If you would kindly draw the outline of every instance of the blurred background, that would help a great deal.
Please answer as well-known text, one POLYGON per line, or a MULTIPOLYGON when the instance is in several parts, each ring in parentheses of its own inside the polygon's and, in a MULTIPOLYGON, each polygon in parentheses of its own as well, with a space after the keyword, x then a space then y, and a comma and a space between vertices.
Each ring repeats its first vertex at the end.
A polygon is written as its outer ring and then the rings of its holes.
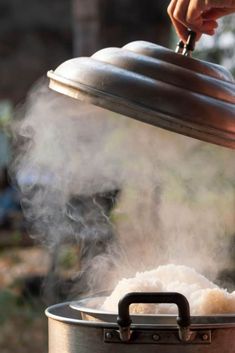
MULTIPOLYGON (((26 353, 30 352, 41 353, 47 351, 47 339, 46 318, 44 318, 43 311, 48 303, 43 294, 46 279, 53 266, 51 252, 32 240, 29 234, 28 227, 21 210, 20 198, 16 188, 10 181, 8 170, 13 155, 12 134, 11 125, 18 116, 29 91, 36 81, 44 77, 49 69, 53 69, 62 62, 74 56, 87 56, 104 47, 111 46, 121 46, 133 40, 147 40, 174 49, 177 40, 166 12, 169 1, 161 0, 75 0, 58 0, 54 1, 44 0, 0 0, 0 163, 0 327, 0 353, 26 353)), ((213 38, 203 37, 197 47, 197 57, 222 64, 235 73, 235 16, 230 16, 222 20, 218 32, 213 38)), ((62 269, 68 270, 73 267, 76 254, 73 249, 65 247, 58 261, 62 269)))

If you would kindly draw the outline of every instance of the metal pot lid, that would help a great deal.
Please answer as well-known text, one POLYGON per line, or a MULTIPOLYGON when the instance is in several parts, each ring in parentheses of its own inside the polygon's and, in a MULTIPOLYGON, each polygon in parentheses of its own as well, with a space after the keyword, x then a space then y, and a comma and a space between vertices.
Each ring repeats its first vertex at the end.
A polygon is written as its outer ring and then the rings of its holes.
POLYGON ((99 51, 89 58, 80 57, 69 60, 60 65, 55 71, 49 71, 50 87, 54 90, 80 100, 86 101, 99 106, 133 118, 152 125, 205 141, 235 149, 235 86, 233 78, 229 72, 220 66, 187 57, 155 44, 138 40, 120 48, 109 48, 99 51))
MULTIPOLYGON (((80 312, 83 319, 90 321, 100 321, 110 323, 116 323, 118 313, 112 312, 108 312, 100 308, 107 297, 93 297, 91 298, 87 298, 77 301, 70 302, 69 306, 73 309, 80 312)), ((166 314, 132 314, 131 316, 134 324, 165 325, 174 325, 176 322, 176 315, 166 314)), ((214 325, 229 324, 235 324, 235 313, 230 314, 223 314, 207 315, 203 316, 195 315, 191 316, 191 321, 193 325, 199 325, 210 324, 214 325)))

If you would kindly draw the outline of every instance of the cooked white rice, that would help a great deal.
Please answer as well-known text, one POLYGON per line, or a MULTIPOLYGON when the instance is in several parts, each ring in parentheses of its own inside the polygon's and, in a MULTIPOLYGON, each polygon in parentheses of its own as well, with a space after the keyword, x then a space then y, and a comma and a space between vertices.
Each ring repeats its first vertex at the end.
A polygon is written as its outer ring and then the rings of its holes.
MULTIPOLYGON (((117 285, 111 295, 107 298, 102 306, 102 309, 111 312, 117 312, 118 301, 126 294, 132 292, 178 292, 183 294, 189 301, 191 313, 193 315, 202 315, 235 313, 235 291, 230 293, 225 289, 221 289, 215 284, 211 282, 206 278, 198 273, 194 269, 184 266, 178 266, 169 264, 171 265, 160 266, 156 269, 149 271, 139 273, 138 272, 134 278, 122 279, 117 285)), ((132 313, 139 314, 146 314, 150 313, 155 314, 177 314, 177 307, 173 304, 162 304, 158 305, 148 304, 132 304, 130 310, 132 313)))

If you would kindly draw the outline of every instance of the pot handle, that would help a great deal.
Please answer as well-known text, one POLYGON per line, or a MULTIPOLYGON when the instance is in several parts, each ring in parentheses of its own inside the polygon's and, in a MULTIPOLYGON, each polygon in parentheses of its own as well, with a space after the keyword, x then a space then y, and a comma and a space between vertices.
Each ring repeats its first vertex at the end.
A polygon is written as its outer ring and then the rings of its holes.
POLYGON ((121 340, 126 342, 130 340, 131 336, 131 331, 130 327, 132 322, 129 311, 129 306, 134 303, 140 303, 165 304, 169 303, 172 304, 176 304, 178 308, 178 313, 177 322, 179 329, 179 337, 181 341, 186 342, 190 341, 192 334, 190 330, 190 310, 188 301, 185 296, 179 293, 175 292, 135 292, 133 293, 129 293, 120 300, 118 304, 118 313, 117 322, 119 326, 120 338, 121 340))

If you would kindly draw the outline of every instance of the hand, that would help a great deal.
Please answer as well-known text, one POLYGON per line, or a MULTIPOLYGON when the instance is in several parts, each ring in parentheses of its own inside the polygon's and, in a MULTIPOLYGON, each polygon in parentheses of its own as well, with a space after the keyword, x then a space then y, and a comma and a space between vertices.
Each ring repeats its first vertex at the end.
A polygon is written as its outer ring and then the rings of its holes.
POLYGON ((171 0, 171 1, 168 7, 168 13, 171 19, 177 33, 180 38, 186 43, 188 35, 187 29, 189 28, 198 33, 197 39, 199 39, 202 33, 213 35, 215 32, 215 30, 218 26, 217 19, 221 17, 235 12, 235 0, 227 0, 223 1, 217 0, 171 0))

